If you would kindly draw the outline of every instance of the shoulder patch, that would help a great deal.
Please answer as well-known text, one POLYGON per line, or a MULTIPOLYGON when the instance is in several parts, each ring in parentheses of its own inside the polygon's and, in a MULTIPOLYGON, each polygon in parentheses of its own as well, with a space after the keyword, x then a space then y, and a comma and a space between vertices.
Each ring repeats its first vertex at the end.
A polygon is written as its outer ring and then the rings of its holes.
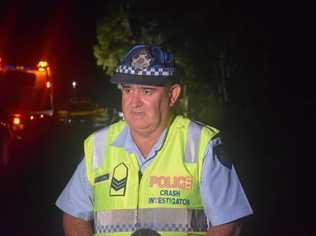
POLYGON ((232 167, 232 162, 228 156, 226 151, 225 150, 224 144, 221 142, 220 137, 215 137, 217 138, 213 139, 213 152, 214 154, 222 165, 229 169, 233 168, 232 167))
POLYGON ((215 134, 212 138, 212 140, 219 139, 221 142, 221 138, 222 134, 223 133, 219 132, 215 134))

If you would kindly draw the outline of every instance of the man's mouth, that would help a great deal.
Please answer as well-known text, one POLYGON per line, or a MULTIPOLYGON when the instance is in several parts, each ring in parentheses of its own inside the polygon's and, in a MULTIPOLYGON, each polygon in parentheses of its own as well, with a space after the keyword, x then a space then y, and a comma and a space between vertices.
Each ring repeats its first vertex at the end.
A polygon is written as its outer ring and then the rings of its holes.
POLYGON ((144 111, 131 111, 130 113, 135 116, 143 116, 144 115, 144 111))

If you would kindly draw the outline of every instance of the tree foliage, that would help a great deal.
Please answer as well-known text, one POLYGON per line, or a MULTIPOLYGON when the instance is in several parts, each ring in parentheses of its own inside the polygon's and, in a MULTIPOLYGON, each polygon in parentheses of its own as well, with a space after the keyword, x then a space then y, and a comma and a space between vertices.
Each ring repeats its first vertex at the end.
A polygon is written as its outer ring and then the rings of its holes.
POLYGON ((133 42, 132 35, 128 18, 126 13, 121 8, 119 11, 115 12, 110 16, 106 17, 98 23, 97 28, 97 43, 94 47, 94 55, 97 60, 97 65, 102 67, 106 74, 111 75, 119 61, 133 42))

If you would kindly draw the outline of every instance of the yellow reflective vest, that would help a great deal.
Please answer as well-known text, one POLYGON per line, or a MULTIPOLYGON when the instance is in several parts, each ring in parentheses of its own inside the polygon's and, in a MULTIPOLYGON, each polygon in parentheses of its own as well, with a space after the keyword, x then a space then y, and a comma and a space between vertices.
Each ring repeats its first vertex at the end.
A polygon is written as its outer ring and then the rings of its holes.
POLYGON ((161 147, 156 154, 155 158, 147 169, 141 174, 135 153, 127 152, 124 148, 111 145, 127 126, 124 121, 120 121, 89 136, 84 143, 86 165, 88 181, 92 185, 94 197, 94 225, 95 235, 130 235, 135 231, 142 228, 149 228, 158 232, 162 235, 204 235, 207 230, 207 221, 201 201, 199 185, 203 160, 206 148, 210 140, 219 132, 215 129, 207 126, 202 126, 181 116, 176 116, 166 131, 166 136, 161 147))

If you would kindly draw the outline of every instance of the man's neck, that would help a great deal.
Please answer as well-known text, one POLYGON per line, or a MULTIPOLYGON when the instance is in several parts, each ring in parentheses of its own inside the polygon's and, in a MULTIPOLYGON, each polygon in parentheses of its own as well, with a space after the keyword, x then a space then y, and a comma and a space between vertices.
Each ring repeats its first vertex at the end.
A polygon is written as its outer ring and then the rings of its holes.
POLYGON ((139 149, 145 159, 146 159, 149 153, 157 141, 159 140, 160 136, 165 128, 157 130, 155 132, 149 133, 143 133, 135 131, 133 132, 132 130, 131 135, 132 137, 134 142, 139 149))
POLYGON ((173 121, 174 117, 173 115, 168 115, 168 117, 165 122, 162 126, 158 127, 154 130, 148 131, 141 130, 143 131, 131 130, 131 136, 134 142, 139 149, 145 159, 146 159, 151 150, 155 144, 156 144, 164 130, 171 125, 172 121, 173 121))

